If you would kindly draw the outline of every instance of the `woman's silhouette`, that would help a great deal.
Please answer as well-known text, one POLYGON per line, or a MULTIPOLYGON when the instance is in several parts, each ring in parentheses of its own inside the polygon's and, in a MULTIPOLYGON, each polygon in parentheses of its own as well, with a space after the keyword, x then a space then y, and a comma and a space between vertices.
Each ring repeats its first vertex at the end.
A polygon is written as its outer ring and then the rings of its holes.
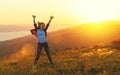
POLYGON ((53 64, 52 59, 50 55, 49 47, 46 39, 47 34, 47 30, 49 26, 51 21, 53 18, 53 16, 50 16, 50 19, 45 28, 45 23, 41 22, 39 22, 36 24, 35 20, 36 18, 36 16, 32 15, 33 19, 34 27, 35 27, 34 32, 35 30, 35 35, 37 36, 38 40, 37 52, 34 62, 33 68, 35 68, 36 65, 39 59, 41 52, 42 48, 44 47, 46 53, 49 60, 51 64, 53 64), (38 24, 38 27, 37 25, 38 24))

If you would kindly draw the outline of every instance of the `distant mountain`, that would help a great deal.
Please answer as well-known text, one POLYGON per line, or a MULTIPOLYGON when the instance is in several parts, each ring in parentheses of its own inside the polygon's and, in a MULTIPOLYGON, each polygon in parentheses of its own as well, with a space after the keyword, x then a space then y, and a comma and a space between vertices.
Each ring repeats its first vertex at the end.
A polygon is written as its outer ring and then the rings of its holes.
POLYGON ((53 47, 62 48, 74 48, 72 47, 76 48, 84 46, 93 45, 98 44, 96 43, 107 42, 120 39, 120 22, 116 21, 103 21, 101 22, 96 22, 92 23, 82 24, 78 26, 73 27, 64 29, 59 31, 49 33, 48 36, 48 38, 52 44, 53 47), (94 32, 90 30, 90 28, 93 29, 92 27, 96 25, 98 27, 94 32), (103 26, 104 28, 100 30, 99 31, 99 27, 100 27, 103 26), (92 32, 94 33, 89 33, 92 32), (105 33, 107 34, 104 34, 105 33))
POLYGON ((0 32, 9 32, 22 31, 26 31, 31 29, 33 27, 31 26, 22 26, 18 25, 20 26, 14 25, 0 25, 0 32))
MULTIPOLYGON (((68 28, 57 31, 49 32, 47 36, 47 38, 51 51, 54 50, 60 50, 74 48, 78 48, 86 46, 93 45, 100 43, 109 42, 116 40, 119 40, 120 38, 120 25, 119 25, 120 23, 116 21, 103 21, 105 22, 91 23, 84 24, 77 26, 68 28), (105 25, 106 28, 112 31, 110 32, 109 37, 107 36, 103 36, 103 34, 97 34, 98 37, 96 39, 96 36, 91 36, 93 37, 85 35, 86 31, 89 32, 91 32, 88 27, 91 27, 91 25, 105 25), (109 25, 110 26, 109 29, 107 26, 109 25)), ((37 44, 37 38, 34 36, 32 35, 28 35, 30 36, 21 37, 23 38, 18 38, 11 40, 0 42, 0 56, 8 55, 16 52, 19 51, 25 47, 25 49, 27 49, 33 52, 33 54, 36 50, 37 44)), ((98 32, 96 31, 98 30, 94 31, 94 32, 98 32)), ((102 33, 105 33, 105 29, 104 32, 102 33)))

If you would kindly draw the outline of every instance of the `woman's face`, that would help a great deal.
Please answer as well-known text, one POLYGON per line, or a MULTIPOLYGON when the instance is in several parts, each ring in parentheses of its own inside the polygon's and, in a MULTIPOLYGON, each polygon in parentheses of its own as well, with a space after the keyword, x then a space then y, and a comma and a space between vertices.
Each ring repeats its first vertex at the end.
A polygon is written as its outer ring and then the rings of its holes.
POLYGON ((44 29, 45 25, 44 23, 38 23, 38 25, 40 29, 44 29))
POLYGON ((44 29, 45 24, 40 24, 40 29, 44 29))

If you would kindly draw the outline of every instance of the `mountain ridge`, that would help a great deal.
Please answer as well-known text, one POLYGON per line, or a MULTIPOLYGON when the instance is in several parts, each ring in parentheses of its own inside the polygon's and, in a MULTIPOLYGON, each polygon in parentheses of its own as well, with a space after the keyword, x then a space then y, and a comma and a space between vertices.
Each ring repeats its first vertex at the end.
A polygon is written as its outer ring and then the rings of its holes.
MULTIPOLYGON (((95 45, 99 43, 110 42, 115 40, 119 40, 120 39, 119 32, 120 26, 118 22, 114 22, 112 21, 111 25, 113 25, 115 30, 114 33, 116 34, 112 34, 111 32, 111 36, 113 36, 109 38, 103 37, 103 39, 98 39, 100 40, 96 39, 87 37, 83 34, 86 32, 82 31, 82 27, 85 27, 84 23, 83 25, 76 26, 71 28, 68 28, 56 31, 48 32, 47 38, 49 46, 50 46, 50 50, 61 50, 73 48, 79 48, 89 46, 95 45)), ((11 54, 21 50, 26 44, 30 44, 28 45, 32 47, 28 48, 29 50, 30 48, 32 52, 33 50, 33 54, 36 50, 37 44, 37 39, 36 37, 32 35, 27 35, 29 36, 26 36, 10 40, 5 41, 1 41, 0 44, 0 51, 1 51, 0 55, 2 56, 11 54)), ((106 23, 104 24, 108 25, 109 23, 108 22, 104 22, 106 23), (108 23, 108 24, 106 24, 107 23, 108 23)), ((90 25, 88 24, 87 24, 85 25, 90 25)))

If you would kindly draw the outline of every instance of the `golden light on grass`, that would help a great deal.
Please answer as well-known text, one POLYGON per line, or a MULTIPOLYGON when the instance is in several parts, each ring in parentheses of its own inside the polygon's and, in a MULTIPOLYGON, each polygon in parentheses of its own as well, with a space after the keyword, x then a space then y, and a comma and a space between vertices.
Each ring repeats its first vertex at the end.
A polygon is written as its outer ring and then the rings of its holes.
POLYGON ((32 52, 34 48, 33 47, 33 46, 29 44, 25 44, 20 51, 21 52, 18 52, 20 56, 24 56, 22 57, 30 55, 34 52, 32 52))
POLYGON ((115 51, 107 49, 103 48, 105 49, 98 49, 97 52, 99 55, 109 55, 113 53, 115 51))
POLYGON ((13 63, 15 63, 21 59, 24 59, 22 58, 27 57, 33 54, 34 53, 33 50, 34 49, 32 45, 28 44, 24 44, 26 45, 22 45, 24 46, 20 49, 22 50, 17 51, 17 52, 10 55, 8 59, 7 56, 3 56, 2 61, 3 59, 4 63, 8 64, 12 62, 13 63))
POLYGON ((12 60, 18 60, 22 58, 23 57, 24 57, 34 54, 33 50, 34 50, 33 46, 29 44, 24 44, 26 45, 22 45, 24 46, 20 49, 22 50, 17 51, 17 52, 12 54, 10 57, 12 60))
POLYGON ((20 53, 22 56, 25 56, 30 54, 29 50, 25 47, 24 46, 20 53))

